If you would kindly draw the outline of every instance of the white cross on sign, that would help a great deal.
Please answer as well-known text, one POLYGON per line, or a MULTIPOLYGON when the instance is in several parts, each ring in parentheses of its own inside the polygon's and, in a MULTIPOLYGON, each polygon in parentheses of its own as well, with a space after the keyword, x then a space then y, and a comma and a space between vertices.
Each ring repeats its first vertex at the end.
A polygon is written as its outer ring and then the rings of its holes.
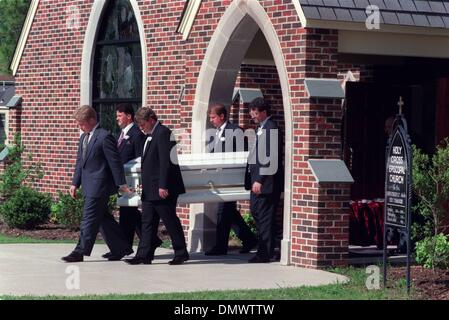
POLYGON ((401 114, 402 116, 403 112, 403 107, 405 103, 404 102, 402 97, 401 95, 399 102, 398 101, 399 110, 399 114, 401 114))

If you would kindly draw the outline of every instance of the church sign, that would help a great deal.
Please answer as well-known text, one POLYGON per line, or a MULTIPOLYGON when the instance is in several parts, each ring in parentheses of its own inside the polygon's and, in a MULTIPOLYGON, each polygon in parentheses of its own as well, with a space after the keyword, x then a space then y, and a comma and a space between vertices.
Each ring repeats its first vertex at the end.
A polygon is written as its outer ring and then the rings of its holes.
POLYGON ((411 169, 410 164, 411 160, 410 153, 410 146, 407 142, 407 135, 404 129, 401 125, 398 125, 392 136, 392 138, 387 153, 386 177, 385 186, 385 224, 405 228, 407 227, 410 202, 410 180, 411 169))
POLYGON ((393 125, 394 129, 390 137, 386 152, 385 198, 384 217, 384 239, 383 243, 384 285, 385 289, 387 281, 388 244, 387 241, 387 227, 399 228, 406 237, 407 241, 407 292, 410 293, 410 258, 411 248, 410 239, 411 219, 412 155, 411 142, 408 133, 407 122, 403 115, 402 110, 404 104, 401 97, 399 104, 400 110, 393 125))

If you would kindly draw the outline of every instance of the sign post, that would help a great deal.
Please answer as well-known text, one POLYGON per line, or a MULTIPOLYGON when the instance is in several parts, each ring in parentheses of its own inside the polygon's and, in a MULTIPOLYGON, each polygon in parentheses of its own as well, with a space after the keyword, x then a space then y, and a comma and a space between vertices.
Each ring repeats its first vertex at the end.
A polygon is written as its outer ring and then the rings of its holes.
POLYGON ((389 226, 401 229, 406 234, 407 240, 407 293, 410 294, 410 267, 411 243, 410 239, 411 219, 411 197, 412 175, 412 153, 410 137, 409 138, 407 123, 402 113, 404 103, 401 96, 399 103, 400 110, 393 125, 393 131, 389 139, 386 152, 385 200, 384 217, 383 268, 384 289, 386 287, 387 281, 387 265, 388 261, 387 242, 387 226, 389 226))

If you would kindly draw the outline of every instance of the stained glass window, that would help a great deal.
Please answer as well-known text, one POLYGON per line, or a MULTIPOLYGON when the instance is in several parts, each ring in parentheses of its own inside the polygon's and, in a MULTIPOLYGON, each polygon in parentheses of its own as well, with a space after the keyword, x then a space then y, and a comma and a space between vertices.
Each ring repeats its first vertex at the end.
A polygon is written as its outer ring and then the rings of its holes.
POLYGON ((120 130, 115 121, 115 106, 120 103, 127 102, 132 104, 136 110, 141 106, 142 96, 142 57, 140 39, 136 19, 131 5, 128 0, 109 0, 102 19, 102 22, 97 39, 94 65, 93 98, 93 105, 99 115, 100 125, 104 128, 109 130, 116 135, 120 130))

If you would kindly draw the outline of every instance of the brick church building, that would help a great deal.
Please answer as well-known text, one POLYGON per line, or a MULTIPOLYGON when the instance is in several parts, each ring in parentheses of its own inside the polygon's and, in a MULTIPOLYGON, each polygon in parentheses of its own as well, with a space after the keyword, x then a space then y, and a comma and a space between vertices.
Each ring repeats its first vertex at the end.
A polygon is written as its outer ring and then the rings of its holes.
MULTIPOLYGON (((76 108, 88 103, 98 111, 102 125, 115 132, 114 106, 121 101, 154 108, 163 122, 183 137, 188 133, 189 138, 182 140, 183 152, 204 152, 203 134, 208 126, 207 108, 211 102, 221 102, 229 106, 231 119, 246 128, 252 127, 248 115, 248 103, 253 97, 263 96, 273 104, 275 118, 284 133, 285 188, 280 216, 283 228, 281 263, 313 268, 347 264, 350 228, 350 205, 358 201, 378 201, 382 198, 385 142, 384 121, 398 112, 397 103, 402 96, 413 142, 430 153, 442 138, 449 136, 449 5, 447 1, 408 0, 89 0, 32 0, 11 67, 15 80, 15 101, 22 102, 6 110, 9 140, 15 132, 21 132, 26 150, 43 163, 46 174, 37 186, 43 191, 55 194, 61 190, 67 190, 73 173, 79 133, 72 116, 76 108)), ((178 211, 189 241, 195 229, 203 229, 202 217, 207 215, 207 204, 181 205, 178 211)))

